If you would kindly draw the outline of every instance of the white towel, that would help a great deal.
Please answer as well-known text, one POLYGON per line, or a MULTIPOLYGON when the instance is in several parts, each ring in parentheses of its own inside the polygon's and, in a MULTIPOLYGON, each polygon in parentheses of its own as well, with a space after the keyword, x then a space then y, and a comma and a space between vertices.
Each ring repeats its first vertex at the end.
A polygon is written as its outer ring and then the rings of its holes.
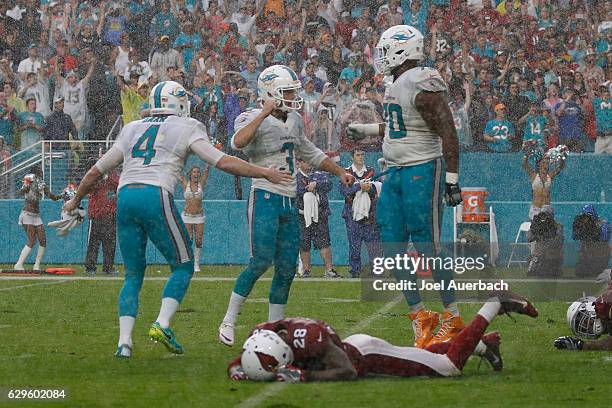
POLYGON ((355 195, 352 206, 353 218, 354 221, 360 221, 363 219, 368 217, 371 205, 371 200, 368 193, 360 189, 355 195))
POLYGON ((319 207, 319 194, 311 192, 306 192, 303 197, 304 205, 304 209, 303 214, 305 221, 305 226, 308 227, 312 224, 312 222, 318 223, 319 217, 318 213, 319 207))
POLYGON ((57 228, 57 236, 64 236, 68 234, 71 230, 82 223, 84 219, 85 213, 85 209, 78 208, 69 213, 63 210, 61 214, 61 220, 49 222, 48 225, 50 227, 57 228))

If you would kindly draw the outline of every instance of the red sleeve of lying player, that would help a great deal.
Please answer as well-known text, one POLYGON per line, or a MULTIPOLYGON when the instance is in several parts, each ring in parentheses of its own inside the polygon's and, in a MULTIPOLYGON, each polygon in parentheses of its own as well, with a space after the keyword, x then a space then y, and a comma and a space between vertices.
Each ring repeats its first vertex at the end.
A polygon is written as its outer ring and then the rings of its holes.
POLYGON ((612 321, 612 285, 610 285, 606 291, 601 294, 594 303, 595 310, 597 315, 601 320, 608 321, 612 321))

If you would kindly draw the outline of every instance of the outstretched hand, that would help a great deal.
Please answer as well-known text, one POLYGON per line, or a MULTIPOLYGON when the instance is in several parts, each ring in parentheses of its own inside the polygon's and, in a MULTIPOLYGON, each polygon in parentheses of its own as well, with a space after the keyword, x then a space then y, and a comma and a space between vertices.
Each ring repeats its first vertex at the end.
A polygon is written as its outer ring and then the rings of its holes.
POLYGON ((275 184, 282 184, 286 185, 294 181, 294 178, 292 174, 286 170, 279 171, 276 167, 269 168, 265 177, 267 180, 275 184))

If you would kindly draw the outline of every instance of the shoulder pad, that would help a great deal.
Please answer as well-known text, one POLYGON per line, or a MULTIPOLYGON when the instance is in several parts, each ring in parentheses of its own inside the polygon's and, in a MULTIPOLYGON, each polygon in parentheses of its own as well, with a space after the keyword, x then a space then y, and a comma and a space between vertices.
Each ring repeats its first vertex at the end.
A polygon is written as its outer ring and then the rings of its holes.
POLYGON ((444 92, 448 90, 447 86, 444 80, 436 69, 427 67, 421 67, 423 68, 418 68, 411 71, 411 78, 410 78, 415 85, 416 89, 425 91, 434 92, 444 92))

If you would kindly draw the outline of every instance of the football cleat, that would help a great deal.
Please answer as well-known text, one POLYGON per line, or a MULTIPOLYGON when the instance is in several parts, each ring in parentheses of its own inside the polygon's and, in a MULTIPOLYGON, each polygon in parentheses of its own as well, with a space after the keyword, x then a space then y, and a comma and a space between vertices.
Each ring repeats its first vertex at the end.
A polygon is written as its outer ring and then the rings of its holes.
POLYGON ((421 348, 425 348, 433 337, 433 332, 437 326, 439 321, 439 314, 435 312, 422 309, 417 312, 407 315, 412 321, 412 326, 414 333, 414 347, 421 348))
POLYGON ((220 342, 228 346, 234 346, 234 332, 235 328, 234 324, 226 323, 222 323, 219 328, 219 335, 218 337, 220 342))
POLYGON ((302 274, 298 276, 300 276, 302 278, 309 278, 313 275, 311 275, 311 271, 306 269, 304 269, 302 274))
POLYGON ((176 336, 170 328, 162 328, 158 322, 154 322, 150 328, 148 333, 151 341, 163 343, 162 344, 166 347, 168 351, 174 354, 183 354, 184 352, 182 345, 176 340, 176 336))
POLYGON ((503 362, 500 351, 500 346, 501 340, 500 336, 498 332, 493 332, 483 336, 482 340, 486 347, 486 351, 484 353, 481 357, 485 360, 490 364, 494 371, 501 371, 503 368, 503 362))
POLYGON ((334 270, 335 269, 329 269, 331 270, 326 270, 324 276, 326 278, 334 279, 338 278, 342 278, 343 277, 334 270))
POLYGON ((531 317, 536 318, 539 314, 536 308, 525 298, 508 290, 504 291, 499 291, 491 292, 490 297, 494 297, 498 299, 501 304, 501 306, 498 315, 513 313, 523 314, 531 317))
POLYGON ((445 311, 442 316, 442 323, 440 328, 438 331, 433 337, 428 344, 428 346, 430 345, 449 342, 461 332, 465 326, 464 322, 459 315, 453 315, 451 312, 445 311))
POLYGON ((114 355, 115 357, 120 358, 131 358, 132 354, 132 349, 129 345, 125 344, 119 345, 114 355))

